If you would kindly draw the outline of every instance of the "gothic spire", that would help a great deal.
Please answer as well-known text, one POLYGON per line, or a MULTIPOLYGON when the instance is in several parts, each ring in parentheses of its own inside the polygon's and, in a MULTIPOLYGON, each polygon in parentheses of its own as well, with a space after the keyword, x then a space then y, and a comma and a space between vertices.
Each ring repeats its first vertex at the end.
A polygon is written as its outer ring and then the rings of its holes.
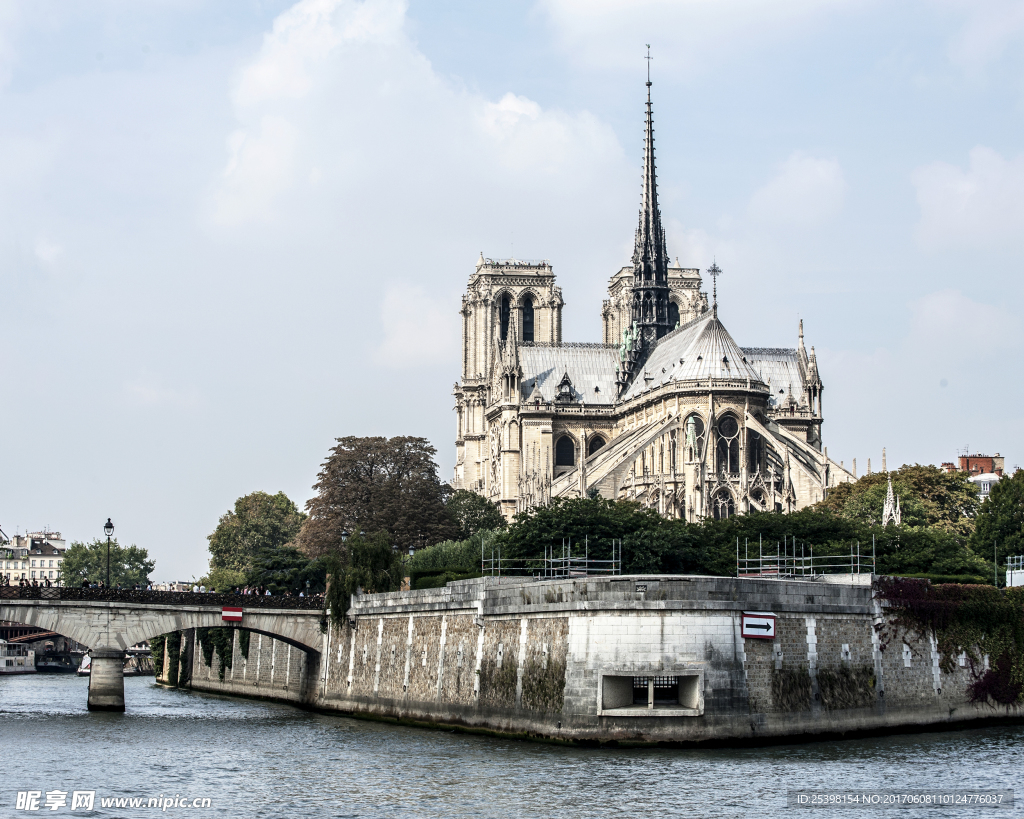
POLYGON ((644 362, 658 340, 674 328, 669 316, 670 294, 668 284, 669 259, 657 196, 651 83, 648 66, 647 94, 645 124, 644 162, 642 178, 642 198, 632 260, 634 271, 632 293, 631 327, 624 333, 622 355, 623 362, 618 379, 620 394, 642 368, 644 362))
POLYGON ((633 260, 635 276, 643 276, 646 281, 667 281, 667 269, 669 262, 658 202, 655 158, 654 151, 654 136, 651 91, 652 83, 648 76, 645 127, 644 162, 642 181, 642 197, 633 260))

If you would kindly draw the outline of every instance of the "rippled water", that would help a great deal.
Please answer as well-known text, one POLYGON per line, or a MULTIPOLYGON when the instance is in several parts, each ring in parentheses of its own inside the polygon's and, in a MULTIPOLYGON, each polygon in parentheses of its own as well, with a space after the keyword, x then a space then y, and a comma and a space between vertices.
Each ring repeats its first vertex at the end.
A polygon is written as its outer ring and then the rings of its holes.
MULTIPOLYGON (((751 816, 814 815, 822 811, 786 809, 788 788, 864 788, 883 789, 1014 788, 1022 770, 1024 729, 1019 726, 955 732, 735 750, 606 750, 573 748, 387 725, 305 712, 288 706, 161 689, 149 678, 126 679, 126 714, 91 714, 86 709, 87 680, 65 675, 0 676, 0 727, 5 773, 0 791, 0 816, 89 816, 67 809, 15 812, 17 790, 97 790, 97 796, 167 796, 210 797, 208 810, 168 807, 165 816, 286 817, 456 817, 751 816)), ((1024 816, 1024 788, 1019 803, 1011 809, 829 810, 832 816, 1024 816)), ((160 816, 158 809, 98 809, 92 816, 160 816)))

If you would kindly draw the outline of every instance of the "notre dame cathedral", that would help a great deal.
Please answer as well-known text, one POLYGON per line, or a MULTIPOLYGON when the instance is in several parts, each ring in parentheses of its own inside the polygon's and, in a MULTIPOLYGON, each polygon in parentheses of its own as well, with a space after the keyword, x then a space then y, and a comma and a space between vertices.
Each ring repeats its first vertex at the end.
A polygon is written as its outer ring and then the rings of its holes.
MULTIPOLYGON (((796 349, 739 347, 719 319, 716 294, 709 304, 699 270, 671 264, 658 206, 651 99, 648 80, 642 200, 632 262, 612 276, 602 310, 603 343, 569 343, 562 340, 562 297, 549 261, 478 259, 462 302, 462 377, 455 387, 457 428, 454 487, 476 491, 498 504, 506 518, 556 497, 581 497, 594 490, 606 498, 633 499, 664 515, 693 522, 761 510, 792 511, 821 500, 828 486, 855 479, 822 448, 822 384, 813 347, 805 349, 802 321, 796 349)), ((721 271, 714 265, 707 272, 714 277, 721 271)))

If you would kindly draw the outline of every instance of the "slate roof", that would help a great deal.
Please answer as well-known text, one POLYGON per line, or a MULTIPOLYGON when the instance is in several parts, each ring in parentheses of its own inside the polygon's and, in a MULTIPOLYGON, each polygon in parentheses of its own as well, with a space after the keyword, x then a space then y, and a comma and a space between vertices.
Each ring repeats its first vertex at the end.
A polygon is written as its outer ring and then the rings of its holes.
POLYGON ((589 404, 610 404, 614 402, 616 394, 615 376, 619 350, 613 345, 589 344, 568 344, 558 345, 536 344, 524 344, 519 347, 520 362, 523 372, 521 387, 522 401, 528 401, 536 383, 545 402, 555 400, 558 384, 567 372, 573 385, 575 399, 589 404))
POLYGON ((744 354, 753 369, 758 372, 759 380, 770 386, 770 395, 772 403, 779 403, 792 391, 793 396, 799 401, 803 393, 803 381, 800 373, 799 354, 796 349, 764 348, 743 348, 744 354))
POLYGON ((639 373, 624 395, 623 400, 633 398, 648 388, 675 381, 718 379, 751 379, 754 383, 761 380, 757 371, 746 362, 744 353, 718 319, 714 311, 710 311, 660 339, 644 366, 644 372, 639 373))

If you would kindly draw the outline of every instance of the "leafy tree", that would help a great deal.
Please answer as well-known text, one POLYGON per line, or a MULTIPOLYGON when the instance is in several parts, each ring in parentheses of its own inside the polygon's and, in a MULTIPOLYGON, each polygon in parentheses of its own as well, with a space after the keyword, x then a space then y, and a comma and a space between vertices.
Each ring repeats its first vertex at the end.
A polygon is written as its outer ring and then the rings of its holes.
MULTIPOLYGON (((107 582, 107 540, 98 538, 89 543, 75 542, 66 550, 60 579, 65 586, 77 586, 87 579, 90 583, 107 582)), ((114 538, 110 545, 110 587, 125 587, 149 583, 149 576, 155 566, 155 562, 149 558, 147 549, 135 546, 121 547, 114 538)))
POLYGON ((330 610, 332 619, 337 623, 341 621, 349 607, 350 597, 360 589, 366 593, 377 593, 395 591, 401 588, 405 573, 401 554, 394 549, 383 533, 367 536, 356 535, 347 539, 345 553, 333 552, 321 559, 329 566, 329 580, 326 604, 330 610))
POLYGON ((891 476, 894 493, 900 496, 903 525, 935 527, 962 536, 969 536, 974 530, 974 521, 979 505, 976 488, 965 473, 959 472, 948 473, 934 466, 904 465, 896 471, 866 475, 854 483, 844 483, 830 489, 827 498, 815 507, 869 525, 880 525, 888 481, 891 476))
POLYGON ((997 562, 1004 565, 1006 557, 1024 554, 1024 470, 1017 469, 1012 475, 1004 477, 992 487, 988 496, 981 506, 977 519, 972 544, 978 553, 987 557, 993 555, 993 547, 997 549, 997 562))
POLYGON ((588 498, 556 498, 550 504, 519 513, 508 530, 495 536, 495 550, 500 546, 502 558, 521 559, 538 559, 543 557, 546 547, 549 553, 560 555, 563 548, 572 545, 572 555, 579 556, 586 550, 592 559, 611 559, 613 540, 623 539, 623 570, 629 572, 645 570, 660 560, 660 552, 655 557, 656 542, 647 535, 667 524, 657 513, 634 502, 588 498))
POLYGON ((274 495, 258 491, 237 499, 233 509, 222 515, 214 532, 209 536, 210 570, 227 569, 244 573, 249 569, 254 555, 261 550, 280 547, 295 539, 306 516, 282 491, 274 495))
POLYGON ((209 571, 207 575, 200 579, 199 583, 206 586, 209 589, 220 592, 228 592, 237 587, 243 587, 246 583, 246 577, 245 573, 237 570, 222 568, 216 568, 209 571))
POLYGON ((440 482, 434 457, 436 450, 423 438, 344 437, 339 439, 323 464, 314 488, 318 494, 306 504, 310 517, 303 527, 299 542, 303 552, 312 557, 344 551, 346 534, 384 535, 387 543, 402 550, 431 544, 458 536, 460 527, 453 522, 444 505, 446 489, 440 482))
POLYGON ((325 559, 312 560, 293 546, 274 547, 263 548, 252 557, 250 568, 245 576, 245 585, 266 587, 274 594, 289 592, 296 594, 305 591, 307 579, 310 583, 310 593, 322 593, 326 587, 327 567, 325 559))
POLYGON ((461 527, 461 539, 466 540, 481 531, 506 529, 506 521, 495 504, 486 498, 473 491, 460 489, 453 492, 447 499, 446 507, 450 515, 457 525, 461 527))

